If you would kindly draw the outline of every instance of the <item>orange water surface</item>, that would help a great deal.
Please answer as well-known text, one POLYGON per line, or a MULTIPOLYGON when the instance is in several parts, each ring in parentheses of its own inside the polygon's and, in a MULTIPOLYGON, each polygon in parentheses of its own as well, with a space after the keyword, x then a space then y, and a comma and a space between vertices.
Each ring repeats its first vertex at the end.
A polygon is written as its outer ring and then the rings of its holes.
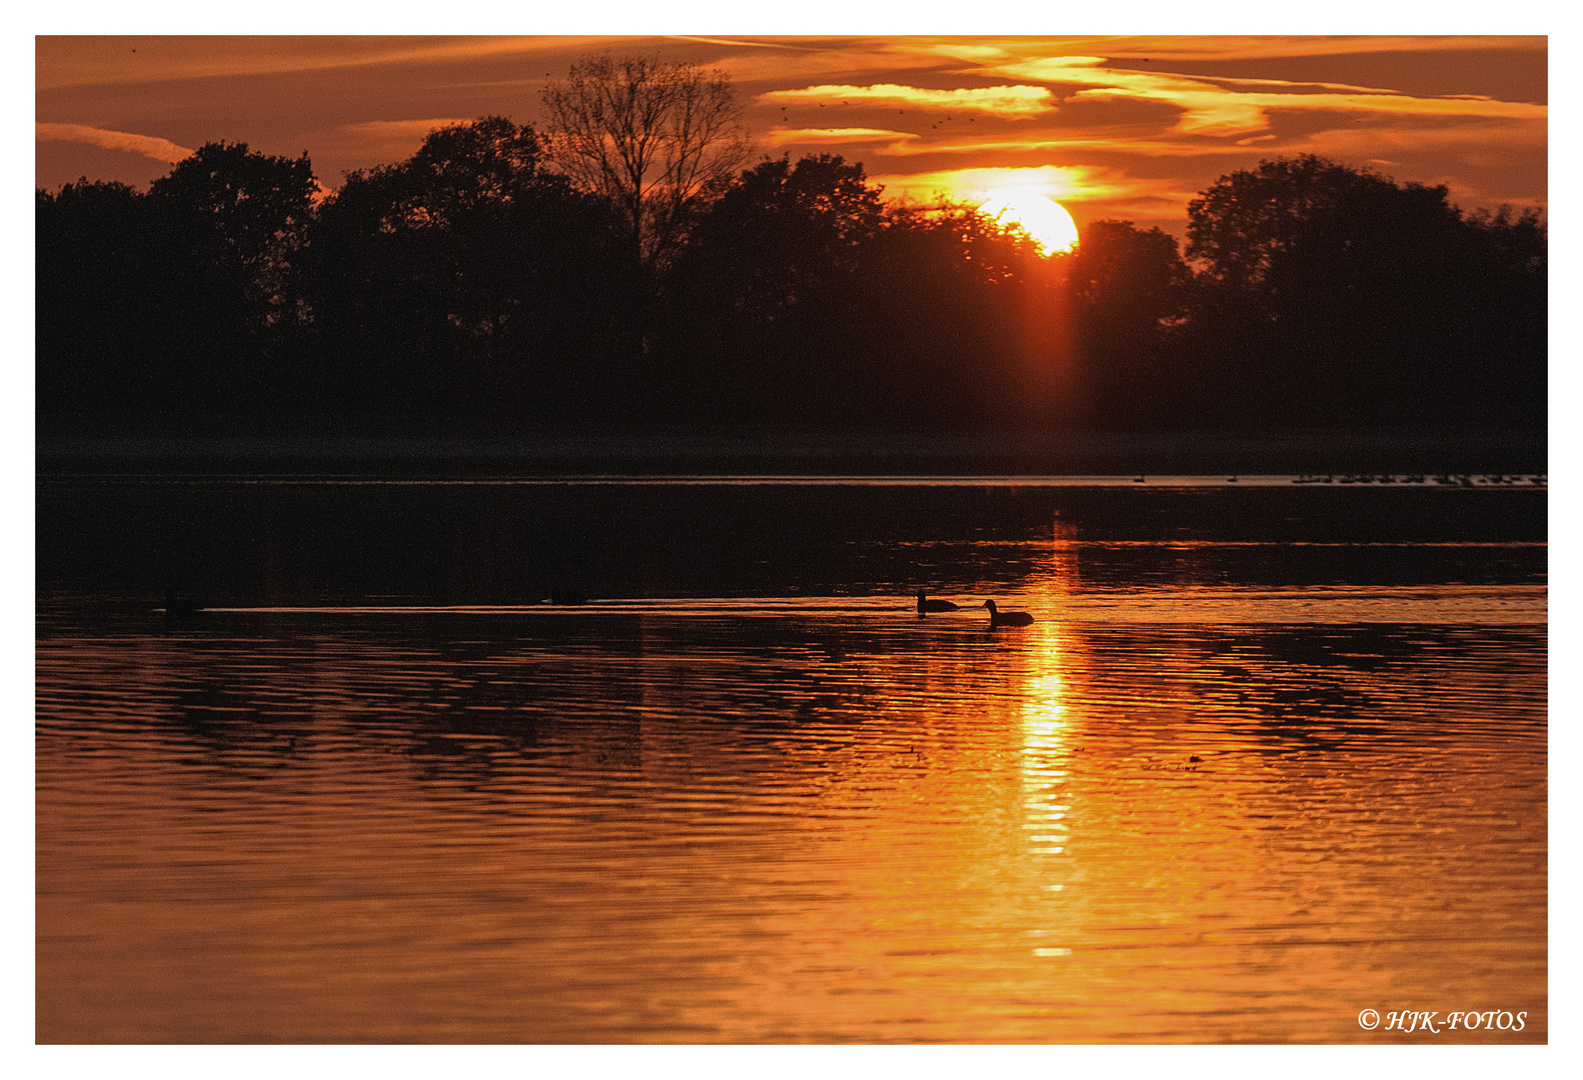
POLYGON ((37 1038, 43 1042, 887 1042, 1535 1042, 1547 1039, 1546 611, 1543 585, 1087 588, 1057 550, 1001 604, 1036 613, 1030 628, 989 631, 975 589, 957 589, 964 610, 918 618, 902 597, 634 601, 573 609, 231 609, 168 628, 149 615, 99 616, 78 597, 41 607, 37 662, 37 1038), (1507 1029, 1408 1034, 1359 1026, 1361 1010, 1510 1011, 1507 1029))

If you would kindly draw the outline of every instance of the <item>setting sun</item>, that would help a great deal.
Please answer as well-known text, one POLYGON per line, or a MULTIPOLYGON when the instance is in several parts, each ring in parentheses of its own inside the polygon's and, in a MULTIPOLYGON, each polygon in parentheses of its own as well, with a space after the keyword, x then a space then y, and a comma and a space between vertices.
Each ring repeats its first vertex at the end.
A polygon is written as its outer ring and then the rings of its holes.
POLYGON ((1037 192, 1026 189, 997 189, 989 193, 990 198, 978 208, 983 213, 1005 224, 1020 224, 1038 244, 1043 254, 1048 255, 1071 250, 1079 240, 1077 228, 1069 212, 1057 202, 1037 192))

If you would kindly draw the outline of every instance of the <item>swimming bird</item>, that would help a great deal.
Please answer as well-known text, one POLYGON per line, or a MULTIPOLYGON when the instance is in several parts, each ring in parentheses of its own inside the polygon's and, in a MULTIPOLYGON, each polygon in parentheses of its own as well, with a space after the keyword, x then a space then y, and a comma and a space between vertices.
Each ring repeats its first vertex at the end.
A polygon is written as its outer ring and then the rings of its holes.
POLYGON ((917 593, 917 610, 920 615, 930 612, 940 612, 956 610, 960 606, 950 601, 940 600, 927 600, 925 592, 921 591, 917 593))
POLYGON ((1025 626, 1030 624, 1035 620, 1030 613, 1023 611, 1000 613, 993 599, 985 601, 982 606, 988 609, 990 613, 990 627, 1005 626, 1025 626))

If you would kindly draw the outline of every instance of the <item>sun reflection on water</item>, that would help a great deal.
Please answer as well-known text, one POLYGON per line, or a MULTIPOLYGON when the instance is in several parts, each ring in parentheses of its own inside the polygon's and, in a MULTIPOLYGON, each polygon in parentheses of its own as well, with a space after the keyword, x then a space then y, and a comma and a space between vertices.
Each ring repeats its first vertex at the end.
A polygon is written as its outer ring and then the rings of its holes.
MULTIPOLYGON (((1065 891, 1064 857, 1069 844, 1071 799, 1068 783, 1071 746, 1071 709, 1067 697, 1067 648, 1061 624, 1047 623, 1040 625, 1039 640, 1031 654, 1036 666, 1025 682, 1021 720, 1021 774, 1023 827, 1034 880, 1043 880, 1042 889, 1052 895, 1065 891)), ((1062 932, 1057 928, 1030 932, 1042 942, 1031 950, 1036 957, 1062 957, 1071 955, 1071 949, 1047 942, 1048 935, 1062 932)))

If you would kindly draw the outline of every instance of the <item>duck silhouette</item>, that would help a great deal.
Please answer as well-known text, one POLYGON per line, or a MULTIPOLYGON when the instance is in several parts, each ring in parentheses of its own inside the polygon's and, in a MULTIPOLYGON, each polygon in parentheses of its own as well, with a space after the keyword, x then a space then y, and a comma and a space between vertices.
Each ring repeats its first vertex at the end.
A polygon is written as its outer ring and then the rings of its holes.
POLYGON ((988 609, 990 613, 990 628, 1001 626, 1026 626, 1035 621, 1030 613, 1023 611, 1000 613, 993 599, 985 601, 982 606, 988 609))
POLYGON ((924 591, 919 591, 917 595, 917 610, 920 615, 931 612, 940 612, 958 610, 959 605, 949 601, 941 600, 928 600, 924 591))

